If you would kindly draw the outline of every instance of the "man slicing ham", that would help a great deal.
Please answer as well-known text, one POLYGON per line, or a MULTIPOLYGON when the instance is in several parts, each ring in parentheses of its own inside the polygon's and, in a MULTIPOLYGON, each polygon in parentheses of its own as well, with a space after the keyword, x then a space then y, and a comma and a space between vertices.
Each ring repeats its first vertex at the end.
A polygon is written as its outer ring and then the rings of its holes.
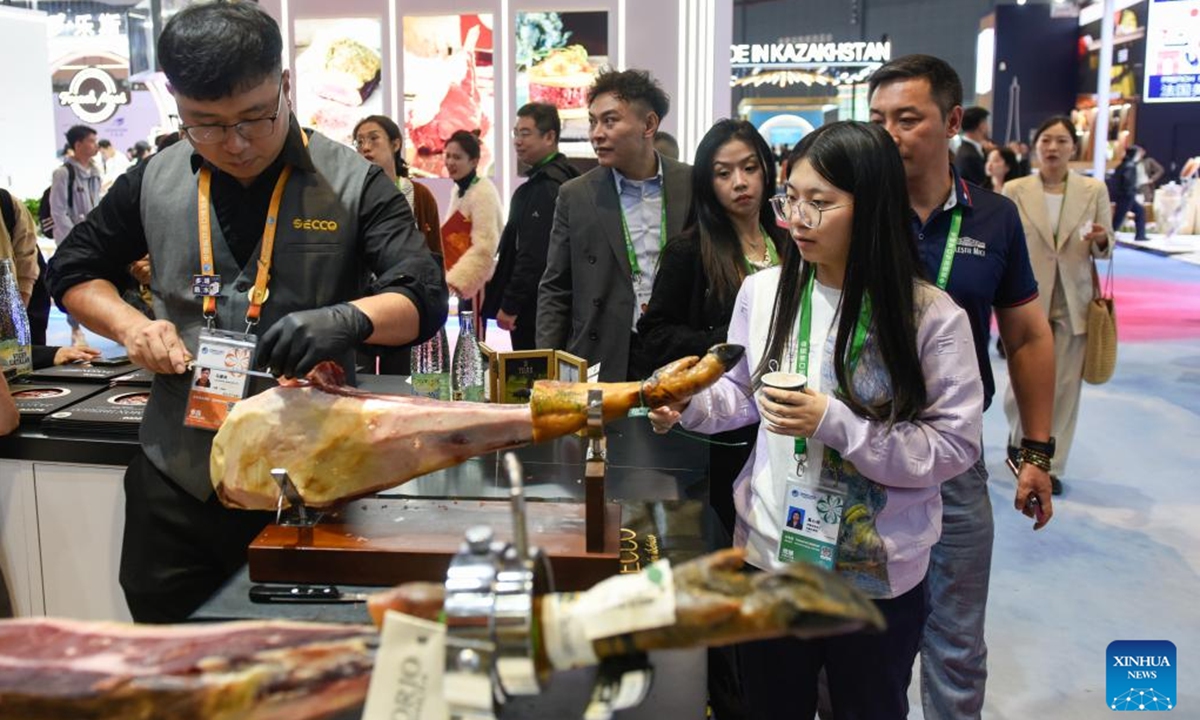
POLYGON ((282 41, 277 23, 254 3, 213 3, 192 5, 170 18, 158 43, 158 56, 178 106, 183 136, 187 139, 121 176, 95 211, 65 238, 50 266, 48 281, 56 301, 90 330, 122 343, 131 359, 156 373, 140 436, 141 450, 125 472, 126 522, 119 578, 135 621, 173 622, 185 619, 246 561, 246 546, 268 521, 268 513, 225 510, 214 496, 208 473, 212 431, 224 418, 225 401, 265 389, 205 360, 218 352, 228 361, 254 354, 256 364, 279 376, 302 376, 322 360, 336 360, 351 368, 354 348, 363 343, 396 347, 429 339, 446 319, 447 289, 403 198, 382 171, 345 146, 300 128, 291 111, 289 73, 281 68, 282 41), (150 283, 156 319, 152 322, 121 300, 116 288, 126 266, 149 252, 154 274, 150 283), (191 387, 206 366, 212 371, 210 387, 191 387), (369 272, 377 279, 364 289, 369 272))

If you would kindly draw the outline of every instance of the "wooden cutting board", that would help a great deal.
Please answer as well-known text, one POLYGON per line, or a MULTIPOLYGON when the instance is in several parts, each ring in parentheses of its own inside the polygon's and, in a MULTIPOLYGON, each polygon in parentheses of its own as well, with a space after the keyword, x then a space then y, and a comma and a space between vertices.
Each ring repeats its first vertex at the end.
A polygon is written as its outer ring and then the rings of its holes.
MULTIPOLYGON (((367 498, 325 515, 312 527, 268 525, 249 546, 249 573, 253 582, 391 585, 411 581, 443 582, 452 556, 458 552, 466 529, 476 524, 493 527, 497 540, 511 541, 511 504, 506 500, 478 500, 367 498)), ((556 590, 583 590, 620 571, 621 506, 616 503, 606 503, 606 536, 602 553, 588 553, 585 547, 585 504, 529 501, 526 505, 529 543, 538 547, 550 558, 556 590)))

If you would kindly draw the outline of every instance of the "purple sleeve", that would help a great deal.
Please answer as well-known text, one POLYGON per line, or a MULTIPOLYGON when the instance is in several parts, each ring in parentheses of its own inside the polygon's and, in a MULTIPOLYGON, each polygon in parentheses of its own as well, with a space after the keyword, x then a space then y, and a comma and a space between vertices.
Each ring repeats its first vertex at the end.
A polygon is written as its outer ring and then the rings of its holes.
POLYGON ((759 420, 758 409, 751 390, 751 374, 748 357, 751 353, 749 331, 754 281, 752 276, 743 283, 736 300, 728 331, 727 342, 743 346, 747 350, 736 366, 721 377, 716 384, 694 396, 681 415, 680 424, 687 429, 709 434, 726 431, 746 426, 759 420))
POLYGON ((1004 228, 1003 237, 1007 243, 1005 267, 994 297, 993 306, 1002 308, 1017 307, 1038 298, 1039 289, 1031 267, 1028 247, 1020 216, 1011 200, 1003 197, 1003 210, 997 213, 996 223, 1004 228))
POLYGON ((837 450, 866 476, 886 486, 916 488, 935 486, 965 471, 979 459, 981 453, 983 392, 970 326, 966 314, 947 296, 941 293, 925 310, 918 331, 917 343, 927 391, 927 404, 916 420, 889 425, 885 422, 868 420, 853 413, 845 404, 831 396, 826 413, 813 437, 837 450))

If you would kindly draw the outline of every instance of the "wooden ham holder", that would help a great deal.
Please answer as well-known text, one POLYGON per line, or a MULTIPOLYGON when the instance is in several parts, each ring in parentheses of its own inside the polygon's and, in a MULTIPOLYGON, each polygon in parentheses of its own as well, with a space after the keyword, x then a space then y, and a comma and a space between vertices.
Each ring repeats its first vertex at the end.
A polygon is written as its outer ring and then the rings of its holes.
MULTIPOLYGON (((390 585, 412 581, 444 582, 451 559, 460 550, 464 529, 480 524, 492 527, 497 541, 511 542, 512 509, 508 500, 396 498, 366 498, 325 513, 306 509, 284 471, 272 472, 280 486, 280 504, 276 522, 266 527, 251 544, 248 553, 250 579, 255 582, 390 585)), ((600 391, 589 392, 588 452, 586 462, 584 503, 542 502, 531 501, 526 504, 531 545, 538 546, 549 559, 557 590, 584 590, 619 571, 620 505, 605 500, 606 442, 602 425, 600 391)))

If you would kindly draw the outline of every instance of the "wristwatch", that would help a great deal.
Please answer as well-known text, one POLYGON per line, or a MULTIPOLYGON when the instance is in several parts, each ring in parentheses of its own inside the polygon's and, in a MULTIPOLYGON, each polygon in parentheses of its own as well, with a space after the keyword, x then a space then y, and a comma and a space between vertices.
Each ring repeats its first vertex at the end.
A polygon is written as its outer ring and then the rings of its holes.
POLYGON ((1044 442, 1022 438, 1020 445, 1021 449, 1027 449, 1045 455, 1050 458, 1054 458, 1056 446, 1056 441, 1054 437, 1050 437, 1048 441, 1044 442))

